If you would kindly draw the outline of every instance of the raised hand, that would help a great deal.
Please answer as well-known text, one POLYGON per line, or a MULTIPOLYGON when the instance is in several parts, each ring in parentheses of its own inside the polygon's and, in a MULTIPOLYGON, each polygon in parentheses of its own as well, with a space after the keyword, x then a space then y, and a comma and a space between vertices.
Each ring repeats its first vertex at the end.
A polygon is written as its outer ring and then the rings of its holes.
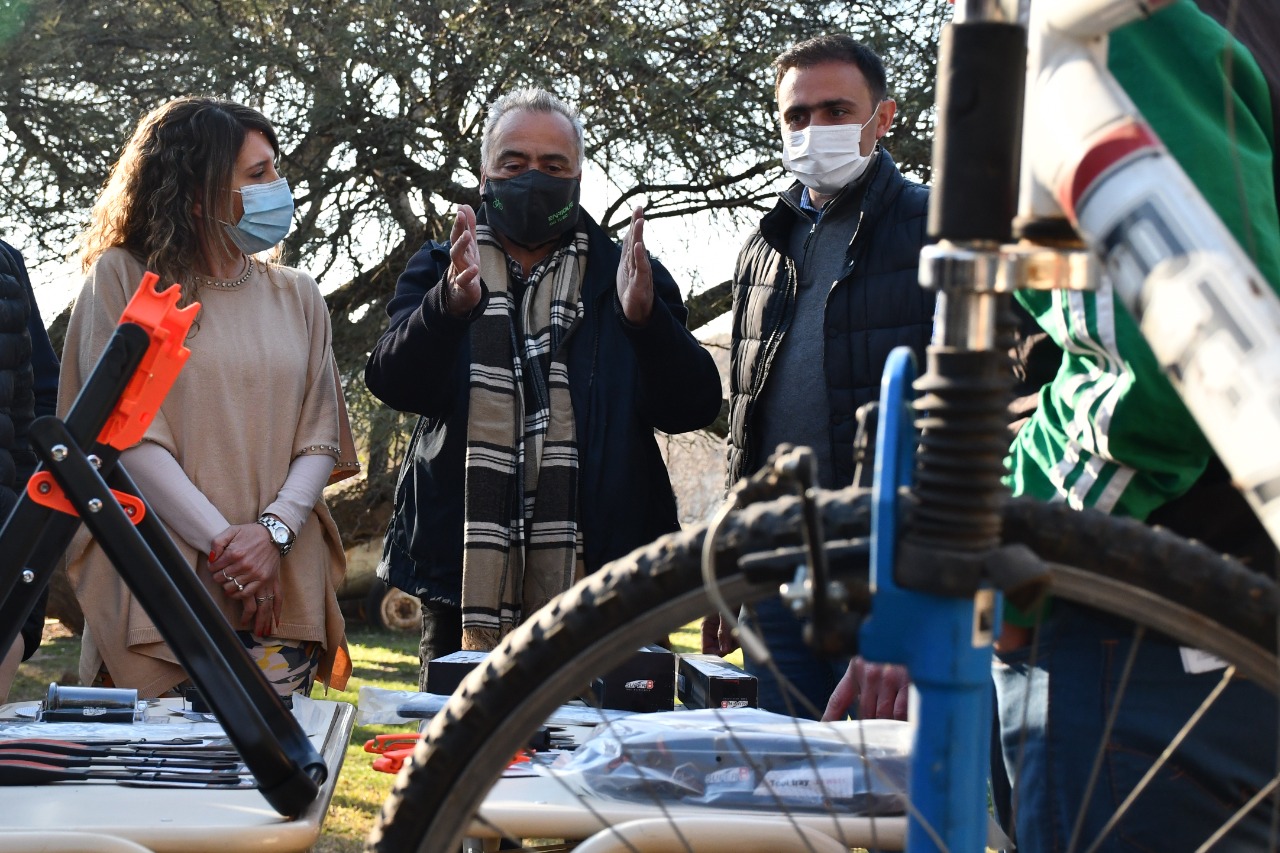
POLYGON ((445 285, 445 304, 449 314, 456 317, 463 317, 469 314, 480 301, 482 293, 480 283, 480 262, 476 232, 476 214, 469 205, 460 205, 450 235, 450 267, 445 285))
POLYGON ((644 207, 636 207, 633 212, 630 225, 623 242, 622 254, 617 273, 617 293, 624 315, 629 322, 636 325, 646 325, 651 313, 654 298, 652 268, 643 241, 644 207))

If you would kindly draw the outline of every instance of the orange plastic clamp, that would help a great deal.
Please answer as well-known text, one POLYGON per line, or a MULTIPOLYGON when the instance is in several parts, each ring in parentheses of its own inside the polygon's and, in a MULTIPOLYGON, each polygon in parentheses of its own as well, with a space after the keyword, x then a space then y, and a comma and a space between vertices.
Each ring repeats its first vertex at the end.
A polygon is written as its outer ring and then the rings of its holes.
MULTIPOLYGON (((74 506, 66 497, 63 491, 49 471, 39 471, 30 478, 27 487, 28 494, 34 502, 69 515, 78 516, 79 514, 74 506)), ((142 521, 146 513, 144 501, 135 496, 112 489, 112 494, 124 510, 132 523, 136 525, 142 521)))
POLYGON ((181 290, 176 284, 161 292, 155 291, 158 275, 148 272, 120 318, 120 323, 133 323, 148 331, 151 342, 140 364, 98 437, 101 443, 123 450, 139 443, 191 352, 183 343, 200 307, 197 302, 180 309, 176 307, 181 290))
POLYGON ((376 735, 374 739, 365 742, 364 751, 377 754, 381 754, 394 750, 399 750, 407 748, 412 749, 421 737, 420 733, 406 732, 399 733, 386 733, 376 735))
POLYGON ((390 773, 399 773, 405 761, 410 759, 413 752, 413 747, 395 750, 389 750, 375 757, 372 762, 372 767, 375 771, 390 773))

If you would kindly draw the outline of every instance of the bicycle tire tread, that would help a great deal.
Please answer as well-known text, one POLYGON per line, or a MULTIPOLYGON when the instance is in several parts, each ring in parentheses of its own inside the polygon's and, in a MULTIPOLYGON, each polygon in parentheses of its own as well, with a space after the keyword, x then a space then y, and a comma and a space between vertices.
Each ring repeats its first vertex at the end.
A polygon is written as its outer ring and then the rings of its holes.
MULTIPOLYGON (((467 678, 416 749, 414 759, 400 774, 369 839, 368 850, 393 851, 446 848, 418 846, 428 837, 461 833, 451 815, 437 828, 439 813, 461 803, 478 804, 498 774, 479 757, 502 726, 536 726, 542 722, 510 719, 513 709, 529 717, 523 702, 546 681, 550 664, 571 659, 581 664, 582 647, 594 635, 607 635, 621 621, 641 620, 671 596, 687 591, 702 548, 703 527, 662 537, 603 568, 530 619, 467 678)), ((1052 561, 1089 568, 1195 609, 1268 649, 1275 645, 1276 584, 1204 546, 1132 520, 1021 499, 1008 502, 1004 512, 1005 542, 1026 544, 1052 561)), ((793 497, 747 507, 728 519, 717 541, 718 573, 730 572, 739 555, 799 544, 799 504, 793 497)), ((828 540, 865 535, 870 526, 869 493, 849 490, 818 494, 828 540)), ((904 523, 909 525, 910 505, 904 501, 904 523)))
POLYGON ((1276 639, 1276 587, 1273 580, 1208 547, 1160 527, 1091 510, 1076 510, 1061 504, 1045 504, 1027 499, 1010 500, 1004 513, 1004 541, 1026 543, 1039 553, 1051 553, 1058 562, 1090 568, 1096 573, 1127 582, 1194 609, 1262 647, 1274 646, 1276 639), (1176 563, 1178 570, 1172 573, 1167 567, 1176 563))

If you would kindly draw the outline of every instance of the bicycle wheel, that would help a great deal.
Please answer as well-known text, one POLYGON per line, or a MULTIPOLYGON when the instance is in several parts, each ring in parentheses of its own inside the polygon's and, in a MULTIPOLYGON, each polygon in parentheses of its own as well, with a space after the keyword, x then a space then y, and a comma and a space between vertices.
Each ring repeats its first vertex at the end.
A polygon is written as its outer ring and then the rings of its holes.
MULTIPOLYGON (((370 849, 381 851, 457 851, 479 805, 512 756, 557 707, 622 656, 659 635, 711 611, 699 567, 704 528, 670 535, 608 566, 562 595, 513 632, 460 687, 418 746, 412 763, 400 774, 369 839, 370 849)), ((1134 522, 1042 504, 1013 500, 1006 511, 1006 541, 1028 545, 1053 565, 1053 594, 1129 619, 1230 660, 1273 692, 1276 688, 1274 583, 1204 548, 1134 522)), ((725 599, 736 605, 776 593, 776 583, 749 581, 737 566, 738 557, 797 544, 801 540, 799 501, 785 498, 748 507, 732 516, 721 529, 717 544, 717 571, 725 599)), ((818 498, 828 539, 852 539, 866 534, 871 502, 865 490, 823 493, 818 498)), ((500 827, 488 827, 492 834, 505 835, 500 827)))

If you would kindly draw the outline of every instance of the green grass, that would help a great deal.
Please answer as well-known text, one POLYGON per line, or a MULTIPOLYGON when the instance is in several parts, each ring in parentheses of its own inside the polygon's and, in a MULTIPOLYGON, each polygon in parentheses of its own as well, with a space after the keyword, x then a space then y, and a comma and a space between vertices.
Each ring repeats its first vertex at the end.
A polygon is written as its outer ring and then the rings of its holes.
MULTIPOLYGON (((372 755, 364 751, 363 745, 377 734, 417 729, 412 725, 392 726, 358 726, 354 729, 343 766, 318 843, 313 848, 314 853, 352 853, 363 849, 363 842, 394 780, 393 775, 372 770, 372 755)), ((418 682, 418 637, 414 634, 373 631, 362 627, 350 626, 347 643, 353 660, 353 673, 346 692, 324 695, 322 686, 312 692, 312 698, 356 702, 360 686, 373 686, 390 690, 416 690, 418 682)))
MULTIPOLYGON (((393 726, 357 726, 353 731, 341 774, 314 853, 354 853, 363 849, 363 841, 391 787, 394 776, 372 770, 372 755, 363 751, 363 744, 379 733, 416 730, 412 724, 393 726)), ((360 625, 349 625, 348 641, 353 663, 353 674, 346 691, 325 693, 318 685, 311 697, 355 703, 361 686, 373 686, 390 690, 416 690, 418 678, 418 636, 413 634, 371 630, 360 625)), ((9 701, 43 699, 50 682, 78 684, 76 673, 80 647, 79 637, 67 634, 57 623, 50 623, 40 650, 20 668, 10 694, 9 701)), ((684 653, 697 652, 700 642, 697 622, 669 635, 673 650, 684 653)), ((729 657, 741 666, 740 651, 729 657)))
POLYGON ((46 624, 45 637, 40 647, 31 658, 20 666, 10 690, 8 701, 13 702, 44 699, 50 683, 55 682, 74 685, 79 683, 77 671, 80 652, 80 638, 67 632, 58 622, 50 621, 46 624))

